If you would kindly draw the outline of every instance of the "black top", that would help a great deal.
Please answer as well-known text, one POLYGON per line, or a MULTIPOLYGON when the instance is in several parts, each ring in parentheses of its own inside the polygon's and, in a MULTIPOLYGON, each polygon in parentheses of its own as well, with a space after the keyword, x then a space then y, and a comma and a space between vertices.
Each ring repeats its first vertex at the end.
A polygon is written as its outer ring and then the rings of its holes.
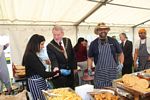
POLYGON ((124 64, 128 64, 126 65, 134 63, 133 62, 133 58, 132 54, 133 46, 132 42, 128 40, 127 39, 124 45, 124 47, 123 45, 122 47, 123 43, 119 44, 121 45, 124 55, 124 64))
POLYGON ((58 45, 54 40, 54 38, 47 46, 47 52, 49 57, 51 61, 52 66, 52 70, 54 67, 59 67, 61 70, 61 68, 66 69, 72 69, 70 70, 76 69, 77 65, 75 58, 75 54, 72 46, 71 41, 69 38, 63 38, 62 41, 63 39, 64 47, 65 48, 68 58, 66 59, 63 52, 62 50, 61 52, 61 46, 58 45))
POLYGON ((39 75, 44 78, 47 78, 52 77, 58 73, 59 72, 47 72, 45 71, 45 67, 39 59, 37 55, 33 53, 29 53, 26 55, 26 59, 24 59, 23 64, 24 67, 25 65, 26 72, 26 76, 29 77, 35 75, 39 75))

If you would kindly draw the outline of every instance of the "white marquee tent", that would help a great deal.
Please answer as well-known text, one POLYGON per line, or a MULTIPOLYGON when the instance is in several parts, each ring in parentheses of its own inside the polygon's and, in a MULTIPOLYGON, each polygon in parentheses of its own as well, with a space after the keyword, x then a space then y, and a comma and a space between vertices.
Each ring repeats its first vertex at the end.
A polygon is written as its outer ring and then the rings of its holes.
POLYGON ((3 24, 45 24, 52 24, 73 25, 88 25, 97 24, 97 22, 103 21, 111 25, 123 25, 128 26, 126 25, 132 26, 137 25, 146 21, 150 20, 149 15, 150 17, 150 5, 149 0, 0 0, 0 23, 3 24))
POLYGON ((147 29, 148 33, 150 33, 150 5, 149 0, 0 0, 0 35, 8 35, 10 39, 10 43, 11 51, 12 61, 18 64, 21 64, 22 58, 26 44, 29 38, 32 34, 36 33, 44 35, 48 43, 52 38, 51 30, 54 24, 59 24, 63 26, 65 32, 65 36, 71 38, 73 45, 76 43, 76 39, 81 36, 91 41, 97 36, 93 32, 95 25, 100 22, 104 22, 111 26, 111 30, 109 35, 117 35, 122 32, 126 32, 129 39, 133 41, 137 39, 137 32, 139 27, 143 27, 147 29))

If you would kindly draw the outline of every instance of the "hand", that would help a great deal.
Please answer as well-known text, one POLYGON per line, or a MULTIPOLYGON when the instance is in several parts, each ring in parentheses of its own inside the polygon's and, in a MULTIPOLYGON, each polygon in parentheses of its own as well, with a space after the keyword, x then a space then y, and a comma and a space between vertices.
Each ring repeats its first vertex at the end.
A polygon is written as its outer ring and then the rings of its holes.
POLYGON ((48 79, 47 77, 47 80, 51 80, 52 78, 53 77, 49 77, 48 79))
POLYGON ((60 73, 65 76, 67 76, 71 74, 71 70, 64 69, 60 69, 60 73))
POLYGON ((55 77, 59 76, 59 73, 57 73, 57 74, 52 77, 55 77))
POLYGON ((74 74, 78 72, 78 71, 79 70, 75 69, 73 70, 74 74))
POLYGON ((117 67, 117 72, 121 72, 123 67, 123 64, 119 64, 117 67))
POLYGON ((92 69, 90 68, 88 68, 88 75, 91 76, 92 74, 92 69))
POLYGON ((53 72, 55 72, 59 70, 58 66, 57 68, 56 66, 53 70, 53 72))

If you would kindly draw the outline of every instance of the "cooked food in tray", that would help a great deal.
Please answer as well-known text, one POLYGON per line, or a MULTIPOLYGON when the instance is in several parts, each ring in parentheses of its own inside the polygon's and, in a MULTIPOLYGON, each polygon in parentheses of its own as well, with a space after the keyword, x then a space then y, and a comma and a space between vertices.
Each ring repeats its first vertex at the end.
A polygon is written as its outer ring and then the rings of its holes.
POLYGON ((105 92, 101 92, 103 93, 96 94, 94 95, 94 99, 97 100, 119 100, 119 97, 112 94, 113 93, 105 92))
POLYGON ((138 77, 138 76, 131 74, 126 74, 122 77, 122 81, 124 85, 132 88, 139 91, 144 92, 148 92, 149 91, 150 93, 149 82, 149 81, 145 79, 141 78, 138 77))
POLYGON ((150 74, 150 69, 147 69, 143 71, 146 72, 144 73, 150 74))
POLYGON ((87 93, 91 96, 92 100, 119 100, 119 97, 115 95, 115 91, 108 89, 94 89, 94 91, 93 92, 89 92, 87 93))
POLYGON ((53 94, 53 95, 50 96, 48 96, 48 100, 82 100, 80 96, 79 96, 71 89, 70 88, 60 88, 60 89, 53 89, 53 90, 49 90, 47 91, 48 93, 53 94), (55 95, 54 95, 55 94, 55 95))

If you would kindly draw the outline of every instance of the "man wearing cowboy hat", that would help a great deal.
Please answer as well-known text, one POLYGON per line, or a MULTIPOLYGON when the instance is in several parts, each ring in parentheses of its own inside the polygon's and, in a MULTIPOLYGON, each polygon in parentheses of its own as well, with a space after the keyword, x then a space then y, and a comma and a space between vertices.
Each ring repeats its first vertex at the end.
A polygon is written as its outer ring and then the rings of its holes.
POLYGON ((134 46, 135 46, 134 61, 134 68, 138 71, 139 71, 150 68, 150 47, 149 42, 150 44, 150 38, 147 37, 146 34, 147 33, 145 29, 143 28, 139 30, 138 33, 138 34, 140 38, 140 40, 136 41, 134 46), (138 63, 137 65, 137 61, 138 59, 138 63))
POLYGON ((105 23, 99 23, 96 27, 94 31, 96 35, 99 35, 99 37, 95 39, 95 40, 91 42, 89 49, 88 56, 88 70, 90 73, 90 69, 91 67, 94 59, 95 66, 96 64, 95 69, 94 84, 95 88, 101 88, 105 87, 112 86, 112 81, 117 78, 118 72, 122 70, 123 65, 124 57, 122 50, 119 44, 116 39, 110 38, 112 37, 107 36, 107 34, 110 30, 110 27, 106 26, 105 23), (118 61, 119 59, 119 63, 118 65, 118 61))

